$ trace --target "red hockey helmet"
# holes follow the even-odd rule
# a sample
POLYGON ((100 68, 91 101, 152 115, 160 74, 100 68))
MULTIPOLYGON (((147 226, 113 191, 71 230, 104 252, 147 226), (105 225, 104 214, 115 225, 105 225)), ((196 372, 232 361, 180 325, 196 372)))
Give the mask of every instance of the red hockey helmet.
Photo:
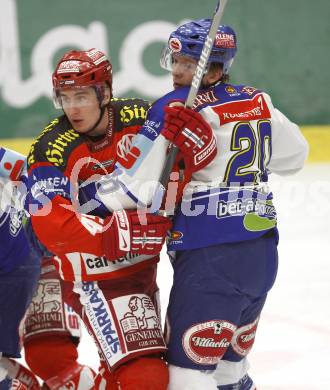
POLYGON ((52 80, 54 89, 54 102, 56 107, 58 108, 62 107, 61 103, 58 98, 59 89, 77 87, 95 87, 99 100, 103 100, 104 88, 104 83, 107 83, 110 89, 110 93, 112 97, 112 65, 104 53, 94 48, 84 51, 79 51, 73 50, 66 53, 59 61, 52 76, 52 80))

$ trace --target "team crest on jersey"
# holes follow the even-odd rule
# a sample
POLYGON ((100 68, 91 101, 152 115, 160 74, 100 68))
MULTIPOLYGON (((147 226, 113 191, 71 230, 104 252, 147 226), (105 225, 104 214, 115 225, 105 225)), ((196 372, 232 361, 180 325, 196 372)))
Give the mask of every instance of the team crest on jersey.
POLYGON ((256 331, 257 329, 259 319, 258 317, 255 321, 247 325, 241 327, 236 330, 235 332, 231 343, 233 348, 236 353, 242 356, 246 356, 249 352, 254 344, 256 331))
POLYGON ((218 363, 219 359, 223 356, 229 346, 236 327, 235 325, 227 321, 219 320, 211 320, 211 321, 200 323, 192 326, 183 334, 182 342, 185 352, 189 359, 198 364, 213 365, 218 363))
POLYGON ((141 152, 136 146, 133 146, 133 139, 135 136, 135 134, 125 134, 117 144, 117 151, 118 161, 124 168, 128 169, 132 167, 139 156, 140 156, 141 152))

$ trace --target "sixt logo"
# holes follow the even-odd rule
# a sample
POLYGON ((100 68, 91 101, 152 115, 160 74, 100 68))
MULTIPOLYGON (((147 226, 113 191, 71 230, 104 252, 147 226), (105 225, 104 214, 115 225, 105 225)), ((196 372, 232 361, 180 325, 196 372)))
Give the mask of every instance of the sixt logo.
POLYGON ((59 119, 57 117, 56 119, 52 121, 49 125, 45 127, 41 133, 34 141, 31 146, 30 151, 28 157, 28 165, 30 166, 36 162, 34 153, 36 145, 40 142, 40 140, 45 134, 49 132, 59 123, 59 119))
POLYGON ((59 136, 52 142, 48 142, 49 147, 45 153, 47 160, 56 166, 60 166, 64 165, 64 160, 63 155, 65 151, 69 144, 81 136, 72 129, 65 132, 59 136))
POLYGON ((134 104, 133 107, 129 105, 125 105, 120 111, 120 119, 122 123, 129 123, 134 119, 145 119, 146 117, 147 111, 143 106, 139 106, 136 104, 134 104))

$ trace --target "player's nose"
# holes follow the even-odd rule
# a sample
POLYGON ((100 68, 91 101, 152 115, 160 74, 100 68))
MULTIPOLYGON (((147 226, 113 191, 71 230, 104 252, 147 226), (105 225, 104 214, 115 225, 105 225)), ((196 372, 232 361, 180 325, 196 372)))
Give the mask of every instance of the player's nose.
POLYGON ((172 74, 173 78, 178 77, 176 78, 182 77, 183 72, 183 68, 180 64, 176 63, 175 62, 172 66, 172 74))

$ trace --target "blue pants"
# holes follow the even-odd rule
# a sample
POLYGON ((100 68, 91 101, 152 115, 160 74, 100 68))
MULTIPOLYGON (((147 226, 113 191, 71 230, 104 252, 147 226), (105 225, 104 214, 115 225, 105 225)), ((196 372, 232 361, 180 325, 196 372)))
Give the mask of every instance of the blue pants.
POLYGON ((223 244, 210 247, 192 250, 178 251, 173 262, 174 274, 174 279, 169 301, 167 320, 168 359, 169 363, 182 367, 203 370, 215 370, 218 357, 230 361, 238 361, 242 359, 253 344, 256 325, 267 295, 276 278, 278 261, 277 248, 277 237, 271 232, 257 239, 234 243, 223 244), (233 333, 238 334, 236 348, 233 348, 233 333))
POLYGON ((0 350, 4 356, 18 358, 20 357, 19 329, 19 325, 31 300, 39 279, 40 271, 40 257, 31 251, 31 253, 26 255, 19 266, 10 272, 0 272, 0 350))

